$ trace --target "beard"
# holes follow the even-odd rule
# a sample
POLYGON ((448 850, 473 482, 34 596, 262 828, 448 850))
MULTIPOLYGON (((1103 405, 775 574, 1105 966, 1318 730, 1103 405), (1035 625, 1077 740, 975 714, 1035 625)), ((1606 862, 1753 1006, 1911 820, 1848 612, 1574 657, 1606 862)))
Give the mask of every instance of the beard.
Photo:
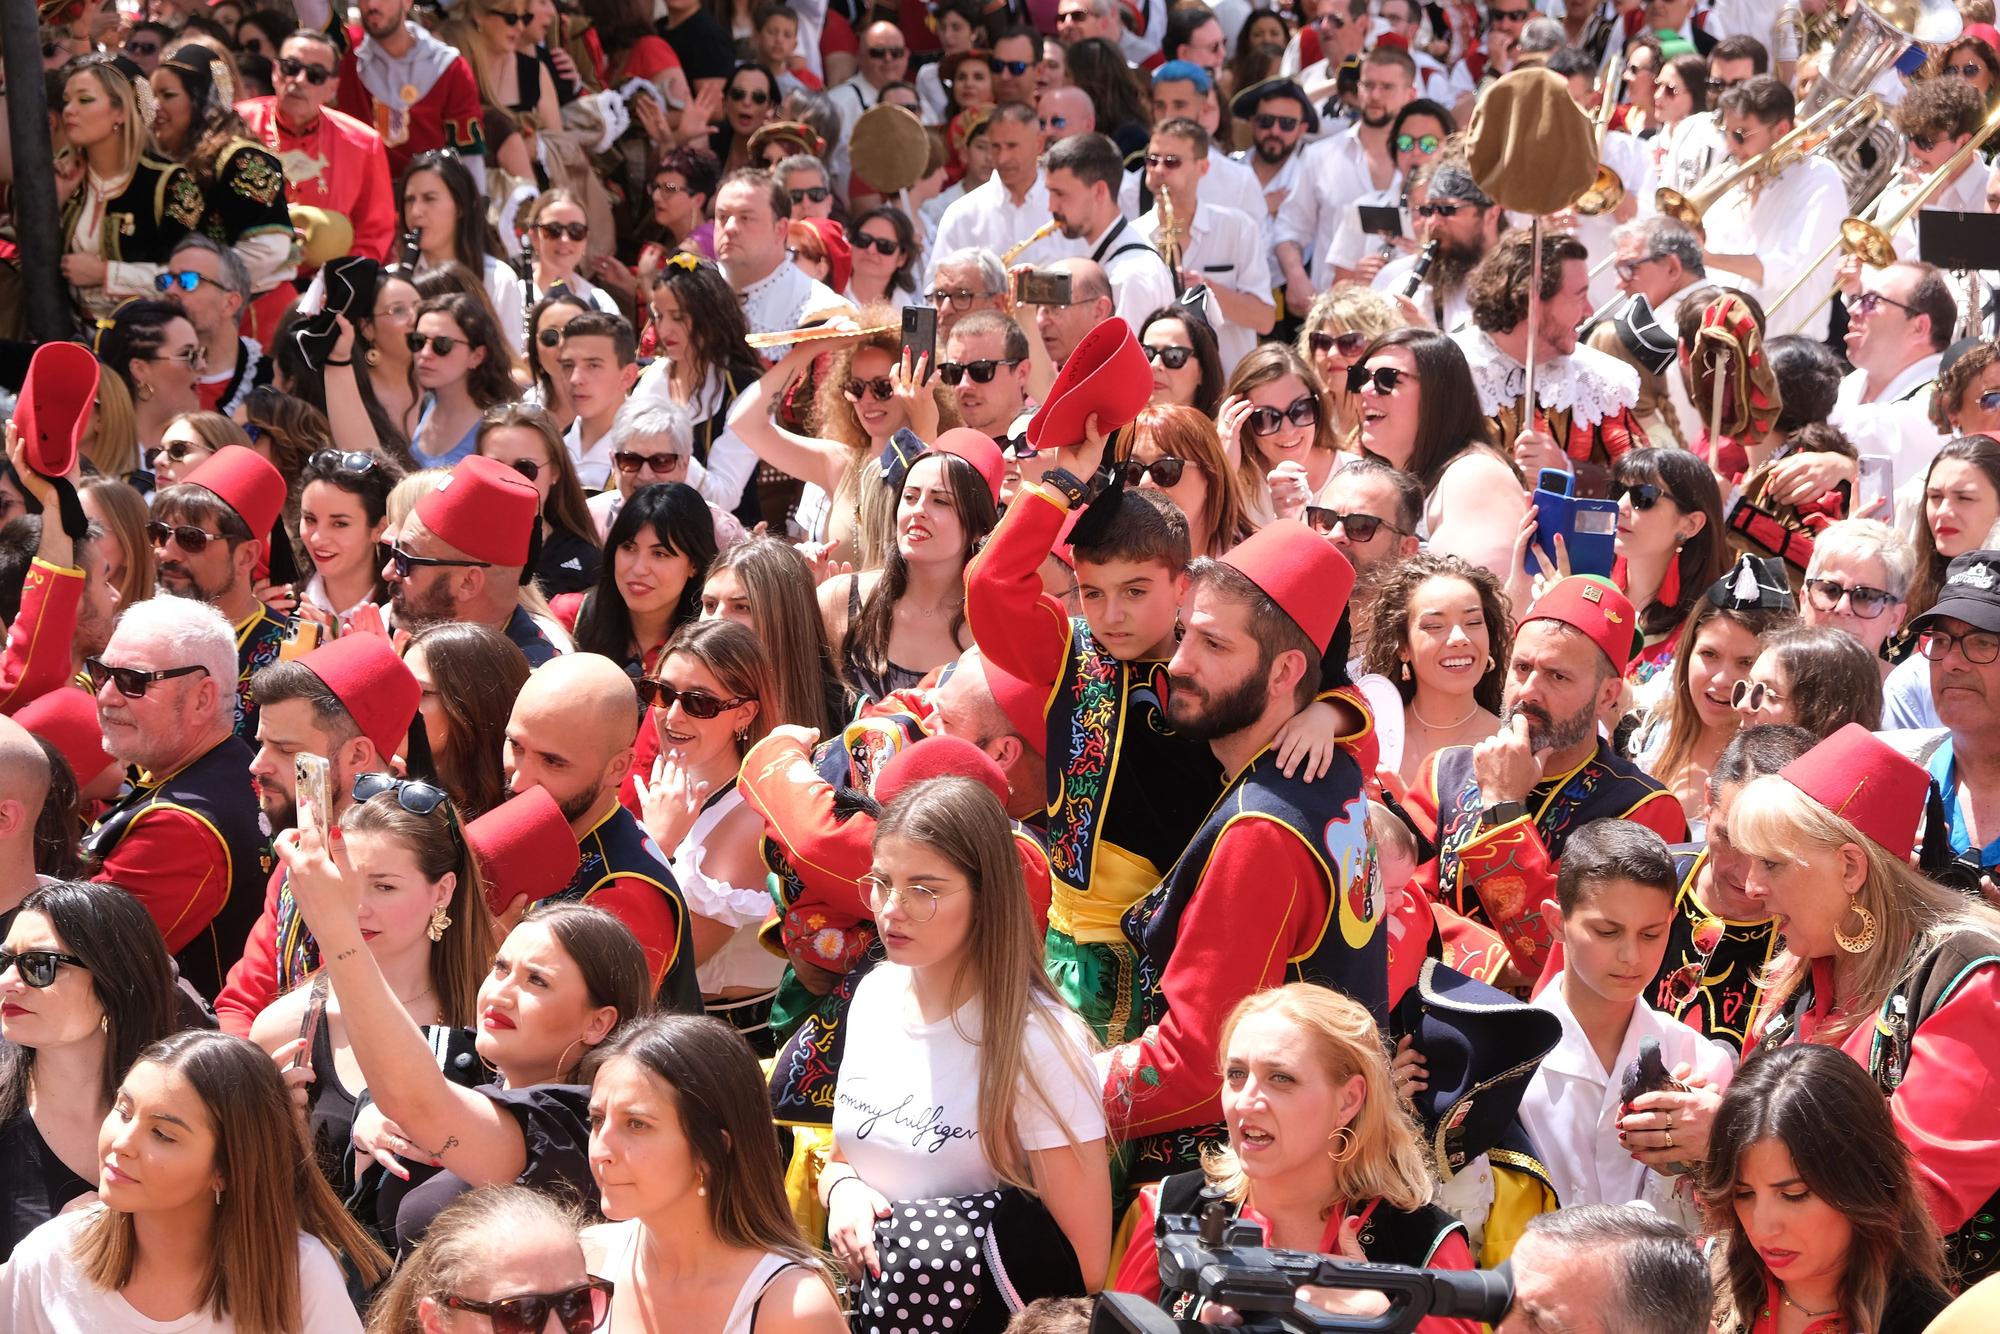
POLYGON ((441 582, 421 593, 411 594, 411 584, 405 581, 397 585, 391 601, 392 616, 397 627, 414 631, 436 623, 455 619, 456 607, 442 590, 441 582))
POLYGON ((569 797, 557 800, 558 807, 565 820, 573 824, 588 814, 598 802, 602 794, 598 789, 588 788, 569 797))
POLYGON ((1515 716, 1525 717, 1529 722, 1530 745, 1537 751, 1561 751, 1577 745, 1596 731, 1595 705, 1587 705, 1571 717, 1557 721, 1538 706, 1509 704, 1502 709, 1501 729, 1509 728, 1515 716))
POLYGON ((1477 244, 1469 246, 1461 245, 1453 238, 1440 234, 1438 253, 1427 276, 1433 291, 1444 293, 1455 292, 1461 289, 1472 271, 1484 256, 1484 246, 1477 244))
POLYGON ((1211 695, 1185 676, 1169 676, 1168 722, 1177 734, 1191 741, 1207 742, 1245 730, 1257 723, 1262 716, 1267 702, 1266 673, 1260 670, 1246 676, 1217 695, 1211 695))
POLYGON ((1381 128, 1390 124, 1394 118, 1394 114, 1386 111, 1377 111, 1372 115, 1364 105, 1360 117, 1361 123, 1368 128, 1381 128))
POLYGON ((1268 164, 1276 165, 1284 162, 1293 150, 1293 146, 1276 135, 1257 136, 1254 142, 1254 150, 1259 160, 1268 164))
POLYGON ((1081 224, 1074 224, 1068 219, 1064 217, 1055 217, 1061 235, 1067 239, 1087 239, 1085 232, 1081 224))
POLYGON ((272 831, 277 832, 297 827, 297 806, 295 800, 280 789, 257 783, 256 793, 259 806, 272 831))
POLYGON ((178 562, 162 562, 158 570, 159 580, 162 590, 170 595, 186 597, 213 605, 220 596, 227 591, 226 587, 211 588, 204 585, 199 577, 190 567, 178 562))

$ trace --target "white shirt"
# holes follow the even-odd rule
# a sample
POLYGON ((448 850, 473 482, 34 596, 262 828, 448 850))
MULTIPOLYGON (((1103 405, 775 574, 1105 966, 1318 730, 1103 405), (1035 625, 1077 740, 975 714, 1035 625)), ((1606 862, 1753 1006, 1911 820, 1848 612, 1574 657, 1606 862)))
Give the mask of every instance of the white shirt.
MULTIPOLYGON (((1440 299, 1427 277, 1410 299, 1428 317, 1433 319, 1442 332, 1455 333, 1469 326, 1471 316, 1466 284, 1443 296, 1441 302, 1442 317, 1439 319, 1440 299)), ((1399 256, 1385 264, 1371 283, 1372 289, 1393 295, 1403 295, 1421 257, 1419 253, 1399 256)))
MULTIPOLYGON (((703 422, 714 422, 714 435, 707 448, 707 460, 690 456, 687 484, 696 488, 708 502, 724 511, 733 511, 741 502, 744 489, 755 472, 759 460, 728 423, 728 414, 752 386, 742 385, 735 400, 726 401, 726 383, 720 368, 711 367, 708 376, 689 402, 681 406, 695 422, 698 447, 703 422)), ((663 357, 642 370, 629 399, 674 405, 671 389, 672 363, 663 357)))
POLYGON ((603 489, 609 484, 612 462, 614 430, 607 429, 586 447, 582 439, 583 420, 579 416, 564 434, 564 444, 573 461, 580 483, 586 492, 595 492, 603 489))
MULTIPOLYGON (((1221 204, 1247 211, 1250 206, 1245 202, 1261 193, 1262 187, 1251 168, 1211 144, 1208 160, 1210 169, 1197 182, 1197 202, 1202 205, 1221 204)), ((1142 210, 1140 206, 1143 171, 1127 171, 1121 183, 1119 197, 1121 212, 1128 217, 1136 217, 1142 210)))
MULTIPOLYGON (((770 274, 739 291, 751 332, 768 333, 800 327, 807 316, 829 310, 848 308, 842 298, 799 268, 788 258, 780 263, 770 274)), ((789 349, 780 348, 766 350, 766 360, 777 361, 789 349)))
POLYGON ((1558 974, 1531 1003, 1560 1017, 1563 1037, 1533 1075, 1520 1106, 1521 1121, 1540 1153, 1561 1205, 1665 1203, 1672 1187, 1618 1143, 1617 1124, 1624 1071, 1637 1058, 1642 1038, 1657 1038, 1668 1071, 1685 1062, 1723 1088, 1735 1072, 1730 1050, 1677 1020, 1652 1010, 1643 1000, 1636 1001, 1613 1069, 1606 1071, 1564 997, 1565 974, 1558 974))
MULTIPOLYGON (((731 989, 748 987, 775 988, 784 972, 785 962, 762 947, 757 936, 771 909, 770 893, 761 874, 754 885, 739 886, 712 877, 705 866, 705 844, 716 826, 745 804, 742 792, 735 784, 707 800, 667 862, 690 912, 736 930, 696 971, 702 995, 712 996, 731 989)), ((651 780, 656 784, 665 780, 666 757, 656 757, 651 780)))
POLYGON ((1271 270, 1275 276, 1280 271, 1274 257, 1277 240, 1277 210, 1272 207, 1271 198, 1276 195, 1279 209, 1297 184, 1299 165, 1304 149, 1303 143, 1287 157, 1267 184, 1259 182, 1251 159, 1255 152, 1254 148, 1243 150, 1233 158, 1249 171, 1255 188, 1237 207, 1254 215, 1259 223, 1267 250, 1272 252, 1271 270), (1262 199, 1256 204, 1249 202, 1258 196, 1262 199))
MULTIPOLYGON (((1205 281, 1263 300, 1271 299, 1271 274, 1260 228, 1251 216, 1235 208, 1199 202, 1185 236, 1181 269, 1201 275, 1205 281)), ((1212 291, 1204 300, 1204 312, 1217 337, 1220 358, 1225 376, 1256 346, 1257 334, 1224 317, 1212 291)), ((1161 230, 1157 207, 1140 218, 1133 226, 1156 247, 1161 230)))
MULTIPOLYGON (((101 1205, 61 1214, 38 1227, 19 1243, 6 1266, 0 1268, 0 1326, 13 1334, 233 1334, 237 1327, 234 1319, 200 1310, 175 1320, 153 1320, 142 1315, 118 1292, 93 1284, 73 1257, 73 1249, 85 1225, 105 1212, 101 1205)), ((301 1334, 361 1334, 362 1325, 346 1292, 340 1269, 329 1250, 314 1237, 298 1234, 301 1334)))
MULTIPOLYGON (((935 286, 937 262, 961 249, 980 247, 1001 254, 1051 220, 1046 186, 1039 172, 1019 205, 1014 202, 996 172, 984 183, 965 194, 944 210, 931 249, 931 269, 926 280, 926 291, 935 286)), ((1088 247, 1056 233, 1032 244, 1017 257, 1015 263, 1045 264, 1088 252, 1088 247)))
POLYGON ((1772 74, 1777 74, 1777 64, 1798 60, 1798 32, 1791 24, 1776 21, 1782 6, 1767 0, 1709 0, 1703 27, 1706 32, 1719 40, 1739 35, 1751 37, 1761 42, 1770 58, 1772 74))
MULTIPOLYGON (((1308 159, 1300 166, 1298 182, 1280 207, 1274 231, 1275 242, 1299 245, 1310 263, 1309 272, 1315 287, 1323 290, 1328 284, 1325 257, 1343 208, 1374 187, 1366 151, 1359 136, 1361 127, 1358 123, 1303 150, 1308 159)), ((1399 175, 1389 182, 1391 188, 1401 185, 1399 175)))
POLYGON ((1906 366, 1872 398, 1865 401, 1867 373, 1858 369, 1843 377, 1828 423, 1840 429, 1862 454, 1882 454, 1890 459, 1896 488, 1923 477, 1934 455, 1951 437, 1938 431, 1928 417, 1934 382, 1939 374, 1940 356, 1933 353, 1906 366))
POLYGON ((1841 255, 1829 251, 1849 210, 1844 178, 1833 164, 1816 157, 1800 160, 1764 185, 1754 201, 1742 185, 1732 189, 1705 214, 1708 251, 1723 255, 1754 255, 1762 262, 1763 282, 1755 285, 1712 264, 1708 274, 1717 282, 1753 292, 1770 316, 1773 333, 1802 332, 1817 340, 1829 336, 1830 302, 1801 330, 1798 323, 1835 282, 1841 255), (1789 303, 1773 312, 1773 305, 1816 258, 1826 255, 1789 303))
POLYGON ((1720 126, 1712 114, 1704 112, 1687 116, 1671 130, 1655 137, 1654 146, 1657 163, 1653 178, 1654 189, 1645 190, 1640 201, 1640 213, 1647 216, 1656 212, 1655 201, 1657 188, 1668 186, 1686 194, 1712 169, 1726 159, 1725 147, 1720 126))
MULTIPOLYGON (((931 1199, 996 1189, 1000 1183, 983 1156, 979 1117, 981 1004, 976 998, 952 1016, 931 1025, 917 1021, 909 968, 883 961, 858 984, 847 1020, 872 1040, 848 1047, 838 1074, 832 1119, 835 1146, 869 1186, 892 1201, 931 1199)), ((1101 1093, 1082 1020, 1066 1009, 1051 1008, 1030 1019, 1024 1035, 1023 1069, 1033 1071, 1050 1103, 1046 1107, 1023 1085, 1015 1104, 1014 1127, 1024 1151, 1033 1152, 1101 1140, 1106 1135, 1101 1093)))
POLYGON ((1102 234, 1089 240, 1087 253, 1103 267, 1112 289, 1114 312, 1136 331, 1151 312, 1175 301, 1173 279, 1163 260, 1129 220, 1120 215, 1102 234))

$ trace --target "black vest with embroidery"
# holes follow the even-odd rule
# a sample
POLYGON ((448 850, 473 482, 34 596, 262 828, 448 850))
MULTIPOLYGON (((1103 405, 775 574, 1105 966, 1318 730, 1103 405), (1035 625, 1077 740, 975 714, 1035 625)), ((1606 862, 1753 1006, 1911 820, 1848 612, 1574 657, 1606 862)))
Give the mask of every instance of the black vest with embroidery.
POLYGON ((1744 923, 1728 922, 1707 912, 1695 891, 1706 853, 1703 844, 1674 847, 1678 892, 1665 955, 1646 996, 1650 1006, 1729 1046, 1740 1056, 1748 1033, 1755 1031, 1762 1018, 1759 1005, 1763 991, 1758 979, 1776 954, 1780 940, 1773 920, 1744 923))
MULTIPOLYGON (((107 200, 99 241, 101 255, 106 261, 164 265, 178 242, 198 227, 204 207, 202 191, 188 168, 143 154, 134 165, 130 179, 118 195, 107 200)), ((82 213, 88 191, 79 187, 64 204, 61 214, 61 236, 70 238, 82 213)))
POLYGON ((622 878, 641 880, 657 888, 670 904, 675 924, 676 948, 655 999, 664 1012, 697 1015, 704 1013, 689 926, 689 914, 671 872, 656 845, 630 813, 621 806, 581 840, 579 866, 569 885, 540 901, 587 903, 595 893, 622 878))

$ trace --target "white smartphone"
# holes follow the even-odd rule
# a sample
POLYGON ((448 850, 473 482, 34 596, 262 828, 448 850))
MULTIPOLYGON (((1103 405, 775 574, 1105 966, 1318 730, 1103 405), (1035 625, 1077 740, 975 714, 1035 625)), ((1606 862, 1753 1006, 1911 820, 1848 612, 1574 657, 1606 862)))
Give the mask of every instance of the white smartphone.
POLYGON ((1853 513, 1858 516, 1863 514, 1887 522, 1893 521, 1893 470, 1890 457, 1878 454, 1862 454, 1859 459, 1859 477, 1853 513), (1879 509, 1870 514, 1870 508, 1879 499, 1882 503, 1879 509))
POLYGON ((310 827, 324 834, 331 828, 331 809, 330 764, 326 757, 309 753, 299 753, 295 757, 296 801, 301 828, 310 827))

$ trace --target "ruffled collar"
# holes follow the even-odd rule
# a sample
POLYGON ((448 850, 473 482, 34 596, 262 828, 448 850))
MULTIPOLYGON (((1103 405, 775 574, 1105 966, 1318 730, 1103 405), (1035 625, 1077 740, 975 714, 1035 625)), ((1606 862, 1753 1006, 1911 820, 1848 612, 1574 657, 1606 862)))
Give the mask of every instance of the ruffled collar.
MULTIPOLYGON (((1579 342, 1571 354, 1541 362, 1536 371, 1536 396, 1539 407, 1546 412, 1571 412, 1577 424, 1588 425, 1615 415, 1637 404, 1640 386, 1637 370, 1614 358, 1579 342)), ((1525 390, 1525 367, 1494 342, 1485 331, 1471 326, 1457 338, 1469 363, 1484 415, 1494 416, 1503 408, 1517 405, 1525 390)))

